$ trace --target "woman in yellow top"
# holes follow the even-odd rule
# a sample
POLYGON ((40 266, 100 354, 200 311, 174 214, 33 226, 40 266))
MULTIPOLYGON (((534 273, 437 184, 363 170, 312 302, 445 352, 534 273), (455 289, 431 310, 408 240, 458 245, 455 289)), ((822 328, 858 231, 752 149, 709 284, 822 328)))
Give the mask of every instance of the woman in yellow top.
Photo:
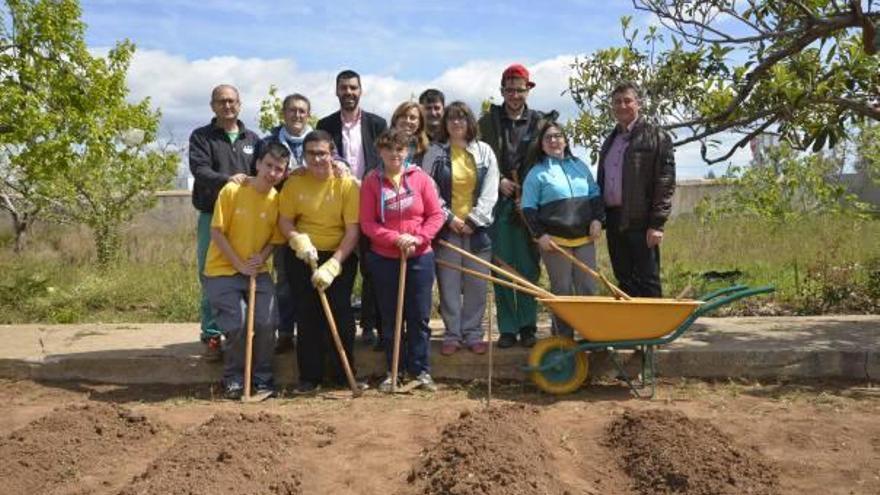
MULTIPOLYGON (((491 243, 487 230, 493 220, 493 209, 498 198, 499 172, 496 158, 490 146, 476 139, 477 129, 475 118, 468 106, 462 102, 454 102, 446 107, 441 122, 441 143, 430 147, 423 161, 423 169, 435 179, 443 205, 445 223, 439 237, 486 260, 491 257, 491 243)), ((437 277, 440 294, 440 312, 446 329, 440 354, 451 355, 463 345, 478 355, 487 351, 487 344, 483 339, 482 319, 486 301, 486 282, 447 267, 437 266, 437 277)), ((435 259, 484 273, 489 270, 446 247, 437 246, 435 259)))
POLYGON ((274 394, 272 367, 273 344, 277 313, 272 280, 264 263, 274 244, 283 244, 283 238, 277 228, 278 214, 278 198, 274 187, 284 176, 290 156, 288 149, 279 143, 273 143, 258 152, 256 165, 257 175, 240 184, 229 182, 222 188, 216 201, 211 224, 211 239, 206 258, 204 286, 216 321, 226 340, 224 359, 223 383, 225 396, 230 399, 239 399, 243 391, 245 351, 245 331, 249 278, 256 277, 256 295, 254 309, 253 384, 258 393, 274 394))
POLYGON ((289 177, 281 192, 279 226, 297 258, 289 260, 287 271, 292 291, 290 304, 296 303, 296 312, 299 316, 296 348, 299 376, 298 393, 312 392, 323 383, 324 360, 331 354, 334 359, 334 382, 344 386, 346 380, 342 365, 331 341, 328 325, 316 289, 323 289, 329 301, 348 360, 354 368, 353 352, 354 322, 350 301, 357 265, 357 257, 351 255, 359 239, 358 211, 359 207, 359 192, 356 178, 352 175, 336 176, 333 167, 334 146, 332 136, 325 131, 317 130, 306 135, 303 144, 306 167, 306 173, 289 177), (310 263, 315 263, 318 268, 312 273, 310 263))

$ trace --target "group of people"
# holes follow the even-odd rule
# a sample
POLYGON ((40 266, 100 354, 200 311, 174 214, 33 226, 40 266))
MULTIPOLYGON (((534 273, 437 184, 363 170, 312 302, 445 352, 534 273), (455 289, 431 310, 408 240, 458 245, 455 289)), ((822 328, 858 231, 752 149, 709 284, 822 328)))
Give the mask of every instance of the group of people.
MULTIPOLYGON (((192 132, 189 150, 190 168, 194 177, 193 204, 199 210, 197 256, 202 288, 202 339, 214 353, 222 350, 224 395, 236 399, 243 393, 245 333, 249 284, 255 283, 253 362, 253 385, 257 392, 273 393, 272 352, 296 348, 299 381, 294 392, 310 393, 326 382, 346 384, 343 365, 334 347, 321 299, 326 297, 348 360, 354 368, 355 316, 351 301, 356 275, 362 273, 360 320, 364 340, 385 351, 388 373, 378 388, 390 390, 394 330, 400 269, 405 269, 401 368, 420 388, 435 390, 429 359, 433 283, 437 278, 440 312, 445 328, 441 354, 449 356, 464 348, 482 355, 491 343, 484 341, 483 320, 486 304, 486 282, 455 268, 489 273, 474 257, 508 266, 535 284, 543 261, 554 295, 593 295, 596 286, 561 251, 595 268, 595 243, 605 229, 613 270, 622 290, 633 296, 661 297, 659 250, 675 184, 674 157, 670 137, 640 115, 641 95, 635 85, 623 82, 614 89, 611 104, 617 123, 602 147, 596 180, 585 163, 574 156, 556 112, 543 112, 527 107, 528 94, 535 84, 524 66, 514 63, 501 76, 502 105, 492 105, 479 117, 461 100, 446 104, 444 94, 435 88, 424 91, 417 102, 405 101, 393 112, 390 128, 383 118, 360 108, 361 78, 354 70, 341 71, 335 79, 340 109, 309 127, 311 104, 304 95, 291 94, 282 101, 282 124, 261 139, 238 119, 241 103, 235 87, 218 85, 211 94, 212 122, 192 132), (266 265, 272 255, 275 280, 266 265)), ((494 285, 500 348, 535 345, 537 306, 533 296, 494 285)), ((571 336, 572 328, 554 318, 552 332, 571 336)))

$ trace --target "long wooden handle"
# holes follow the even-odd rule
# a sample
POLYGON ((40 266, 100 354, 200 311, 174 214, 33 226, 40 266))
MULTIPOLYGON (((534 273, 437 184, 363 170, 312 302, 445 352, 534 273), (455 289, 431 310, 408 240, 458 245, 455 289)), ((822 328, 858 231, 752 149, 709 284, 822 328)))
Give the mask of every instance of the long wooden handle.
POLYGON ((552 293, 535 291, 531 289, 499 278, 456 265, 438 259, 434 262, 441 266, 460 271, 460 272, 486 280, 493 283, 502 285, 521 292, 540 298, 551 298, 555 297, 552 293))
MULTIPOLYGON (((331 307, 324 290, 320 288, 316 288, 331 334, 338 355, 342 364, 351 390, 354 397, 359 397, 362 393, 357 384, 338 331, 331 307)), ((316 262, 311 260, 309 263, 313 272, 317 269, 316 262)))
POLYGON ((618 299, 631 300, 631 297, 609 281, 604 275, 590 267, 553 241, 551 241, 551 247, 570 261, 577 267, 603 283, 617 300, 618 299))
POLYGON ((256 276, 249 276, 248 305, 246 325, 246 340, 245 359, 244 382, 244 398, 250 398, 252 386, 252 373, 254 325, 255 304, 256 292, 256 276))
POLYGON ((444 240, 440 239, 436 241, 441 245, 448 248, 477 263, 487 267, 496 272, 507 277, 520 285, 528 288, 535 292, 541 293, 541 297, 546 297, 550 298, 555 297, 550 292, 520 276, 503 269, 479 257, 444 240))
POLYGON ((396 392, 399 363, 400 345, 403 316, 406 278, 407 260, 405 252, 401 251, 399 268, 398 287, 397 302, 393 340, 391 387, 392 392, 396 392))

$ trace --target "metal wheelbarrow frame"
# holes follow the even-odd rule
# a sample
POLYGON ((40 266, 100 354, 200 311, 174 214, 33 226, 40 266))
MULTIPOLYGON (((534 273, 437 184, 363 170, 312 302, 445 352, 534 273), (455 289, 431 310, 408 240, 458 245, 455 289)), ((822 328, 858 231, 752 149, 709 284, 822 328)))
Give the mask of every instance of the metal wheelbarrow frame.
MULTIPOLYGON (((561 336, 554 336, 538 340, 529 357, 529 364, 523 368, 540 389, 553 394, 566 394, 577 390, 586 380, 588 372, 586 352, 607 351, 621 378, 635 395, 641 398, 653 397, 656 390, 656 372, 655 351, 657 347, 671 343, 681 336, 698 318, 737 300, 755 295, 769 293, 775 290, 771 285, 753 288, 743 285, 735 285, 711 292, 692 302, 695 309, 670 332, 662 332, 655 338, 608 340, 604 338, 600 341, 585 338, 576 340, 561 336), (641 352, 641 372, 639 377, 632 379, 623 367, 618 354, 619 350, 633 350, 641 352)), ((538 300, 552 310, 552 300, 538 300)), ((589 332, 582 326, 574 329, 581 335, 589 332)), ((620 304, 633 304, 627 301, 620 304)))

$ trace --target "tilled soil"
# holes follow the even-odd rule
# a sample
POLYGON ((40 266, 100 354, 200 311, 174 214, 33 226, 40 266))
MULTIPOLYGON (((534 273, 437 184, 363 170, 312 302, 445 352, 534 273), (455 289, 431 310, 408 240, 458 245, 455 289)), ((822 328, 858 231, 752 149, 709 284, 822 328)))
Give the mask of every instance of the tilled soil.
POLYGON ((439 392, 391 396, 372 391, 353 401, 347 391, 328 391, 313 397, 286 397, 251 405, 214 399, 210 388, 127 387, 87 384, 58 384, 0 380, 0 495, 281 494, 532 494, 575 495, 686 494, 877 495, 880 483, 880 393, 836 389, 694 384, 661 386, 654 401, 635 400, 620 386, 599 386, 562 398, 549 397, 518 385, 498 386, 491 407, 486 408, 484 387, 443 384, 439 392))
POLYGON ((537 426, 538 408, 520 405, 477 411, 463 411, 458 419, 444 428, 437 443, 423 452, 422 459, 409 475, 408 481, 414 485, 409 493, 429 495, 536 495, 569 493, 553 472, 552 458, 537 426))
POLYGON ((628 410, 612 421, 607 429, 606 445, 618 452, 621 465, 633 481, 638 492, 644 494, 722 495, 772 495, 779 492, 777 468, 755 449, 736 445, 730 437, 705 420, 689 418, 679 411, 650 409, 641 411, 628 410))
POLYGON ((120 495, 167 495, 171 494, 210 495, 227 492, 233 486, 235 494, 250 495, 301 495, 301 474, 294 461, 297 456, 296 449, 302 438, 302 429, 277 415, 262 412, 251 414, 225 412, 218 414, 195 430, 183 436, 162 456, 120 493, 120 495))
POLYGON ((163 425, 152 422, 143 415, 117 405, 98 403, 71 405, 57 409, 0 440, 0 493, 25 494, 49 493, 61 487, 79 486, 86 494, 105 468, 108 461, 123 461, 128 457, 136 456, 151 444, 161 441, 166 429, 163 425))

